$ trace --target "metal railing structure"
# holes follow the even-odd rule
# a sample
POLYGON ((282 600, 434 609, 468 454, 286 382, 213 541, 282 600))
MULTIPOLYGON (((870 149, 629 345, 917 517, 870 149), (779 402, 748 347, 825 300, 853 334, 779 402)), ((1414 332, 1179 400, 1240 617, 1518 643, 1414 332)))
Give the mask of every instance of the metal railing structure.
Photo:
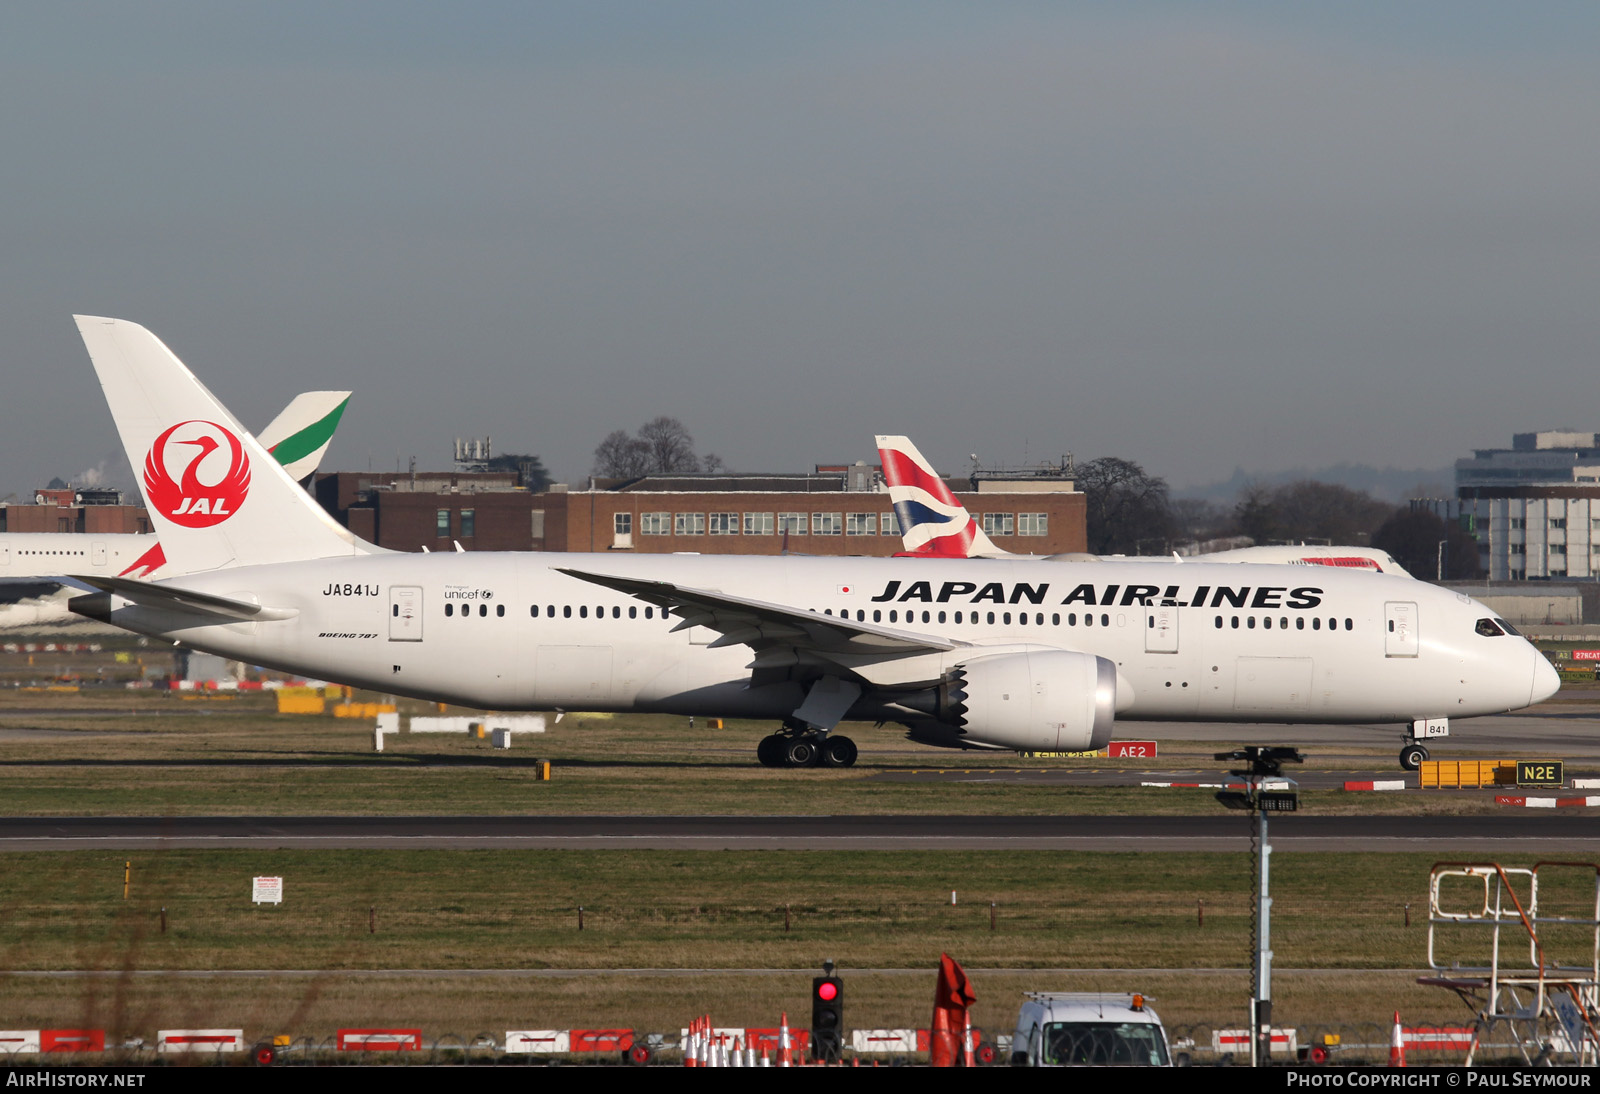
POLYGON ((1524 1061, 1595 1066, 1600 1058, 1600 863, 1540 862, 1530 869, 1506 868, 1496 863, 1436 863, 1430 874, 1428 964, 1436 975, 1419 979, 1419 983, 1451 989, 1478 1014, 1475 1032, 1465 1062, 1470 1067, 1482 1047, 1498 1035, 1509 1038, 1524 1061), (1540 904, 1541 880, 1549 892, 1544 909, 1540 904))

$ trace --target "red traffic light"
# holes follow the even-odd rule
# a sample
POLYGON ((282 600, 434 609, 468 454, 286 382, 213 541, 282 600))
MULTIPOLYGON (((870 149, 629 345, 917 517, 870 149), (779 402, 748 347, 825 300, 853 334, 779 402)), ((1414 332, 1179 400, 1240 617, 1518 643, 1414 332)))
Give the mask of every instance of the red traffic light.
POLYGON ((837 983, 831 980, 823 980, 817 987, 816 991, 817 997, 824 1001, 831 1002, 838 996, 838 987, 837 983))

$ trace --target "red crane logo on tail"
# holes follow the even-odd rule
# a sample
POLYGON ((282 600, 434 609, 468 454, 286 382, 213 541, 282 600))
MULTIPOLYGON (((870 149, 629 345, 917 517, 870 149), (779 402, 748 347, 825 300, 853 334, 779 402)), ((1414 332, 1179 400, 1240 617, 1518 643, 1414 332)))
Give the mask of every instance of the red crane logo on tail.
POLYGON ((248 493, 251 477, 249 462, 239 438, 227 428, 206 420, 187 420, 170 427, 155 440, 147 456, 144 472, 145 497, 150 507, 180 526, 198 528, 215 526, 236 513, 248 493))

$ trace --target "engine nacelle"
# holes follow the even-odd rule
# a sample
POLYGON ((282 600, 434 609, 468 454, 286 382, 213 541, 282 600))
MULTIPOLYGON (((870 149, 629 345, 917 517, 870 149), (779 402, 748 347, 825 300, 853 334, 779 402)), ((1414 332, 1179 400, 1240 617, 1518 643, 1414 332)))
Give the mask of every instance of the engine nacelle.
POLYGON ((957 729, 962 744, 1030 751, 1086 751, 1104 747, 1112 737, 1116 707, 1117 675, 1113 662, 1090 654, 1055 650, 1036 650, 973 658, 953 668, 926 706, 939 722, 957 729))

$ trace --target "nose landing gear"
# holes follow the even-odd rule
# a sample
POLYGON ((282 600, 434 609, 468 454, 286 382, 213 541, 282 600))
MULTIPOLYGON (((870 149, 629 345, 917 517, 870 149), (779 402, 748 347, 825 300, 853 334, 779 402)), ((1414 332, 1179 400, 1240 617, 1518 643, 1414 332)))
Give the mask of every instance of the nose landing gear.
POLYGON ((1408 771, 1417 771, 1430 756, 1424 741, 1449 736, 1449 718, 1415 719, 1405 728, 1402 738, 1405 743, 1399 754, 1400 767, 1408 771))

